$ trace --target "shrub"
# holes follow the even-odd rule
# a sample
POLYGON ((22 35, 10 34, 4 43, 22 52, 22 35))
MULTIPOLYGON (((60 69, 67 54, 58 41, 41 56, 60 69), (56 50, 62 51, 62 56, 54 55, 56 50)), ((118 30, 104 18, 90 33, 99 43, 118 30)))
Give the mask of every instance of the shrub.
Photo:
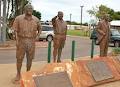
POLYGON ((115 48, 111 51, 115 54, 120 54, 120 47, 119 48, 115 48))

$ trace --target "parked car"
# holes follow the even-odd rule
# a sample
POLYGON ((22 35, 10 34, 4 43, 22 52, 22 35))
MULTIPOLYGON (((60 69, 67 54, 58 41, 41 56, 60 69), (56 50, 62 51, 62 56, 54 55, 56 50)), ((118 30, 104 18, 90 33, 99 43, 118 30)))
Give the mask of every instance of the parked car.
POLYGON ((44 39, 48 41, 52 41, 54 36, 54 34, 53 27, 49 25, 42 25, 42 31, 39 37, 40 40, 44 40, 44 39))
MULTIPOLYGON (((110 38, 109 43, 113 43, 115 47, 119 47, 120 45, 120 32, 116 29, 110 29, 110 38)), ((94 39, 96 44, 98 45, 97 37, 97 33, 96 29, 94 29, 91 34, 91 35, 90 39, 94 39)))

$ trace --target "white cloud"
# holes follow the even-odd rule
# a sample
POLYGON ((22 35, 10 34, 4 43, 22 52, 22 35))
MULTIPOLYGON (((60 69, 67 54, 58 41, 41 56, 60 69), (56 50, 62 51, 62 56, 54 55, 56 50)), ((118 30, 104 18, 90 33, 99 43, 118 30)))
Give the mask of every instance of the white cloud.
POLYGON ((70 17, 69 16, 70 13, 72 13, 72 20, 74 21, 78 21, 79 23, 80 19, 80 5, 84 5, 83 12, 83 21, 85 22, 90 20, 90 17, 88 13, 87 14, 87 10, 92 9, 90 8, 97 6, 95 5, 99 5, 103 4, 106 5, 111 8, 117 10, 115 11, 119 11, 120 10, 119 5, 120 1, 116 0, 32 0, 32 5, 33 3, 34 8, 42 13, 42 20, 51 20, 52 17, 56 15, 58 11, 63 11, 64 13, 64 18, 65 20, 69 20, 70 17))

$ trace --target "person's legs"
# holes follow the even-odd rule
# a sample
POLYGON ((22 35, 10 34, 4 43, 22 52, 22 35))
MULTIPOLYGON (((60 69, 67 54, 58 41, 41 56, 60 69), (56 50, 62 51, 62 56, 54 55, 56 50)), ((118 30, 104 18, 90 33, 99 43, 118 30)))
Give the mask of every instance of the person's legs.
POLYGON ((56 62, 56 58, 58 53, 58 49, 54 47, 53 52, 53 62, 55 63, 56 62))
POLYGON ((54 42, 53 46, 54 44, 53 55, 53 62, 55 63, 56 62, 56 58, 58 53, 59 44, 59 40, 57 39, 60 39, 56 37, 57 38, 54 38, 53 42, 54 42))
POLYGON ((32 65, 32 61, 33 59, 29 57, 33 55, 32 53, 30 56, 28 52, 26 52, 26 53, 27 62, 26 67, 27 67, 26 71, 30 71, 32 65))
POLYGON ((14 80, 19 81, 21 77, 21 73, 22 61, 24 60, 19 59, 21 60, 17 59, 17 65, 16 63, 17 68, 17 72, 16 79, 14 80))
POLYGON ((100 57, 104 57, 105 51, 105 44, 103 39, 100 44, 100 57))
POLYGON ((58 57, 57 62, 61 62, 61 57, 62 49, 61 46, 58 50, 58 57))
POLYGON ((33 45, 32 42, 28 44, 27 47, 26 53, 27 63, 26 65, 27 69, 26 71, 30 71, 32 64, 32 60, 34 59, 35 53, 35 42, 33 45))
POLYGON ((61 62, 61 56, 63 47, 64 49, 65 41, 63 37, 62 37, 59 43, 60 43, 60 45, 58 51, 58 57, 57 62, 61 62))
POLYGON ((105 48, 105 52, 104 56, 107 57, 108 49, 109 43, 106 39, 105 48))
POLYGON ((17 47, 16 54, 16 58, 17 60, 16 65, 17 69, 17 73, 16 77, 14 81, 19 81, 21 77, 21 70, 23 59, 24 59, 25 51, 23 48, 23 44, 20 45, 20 43, 17 47))

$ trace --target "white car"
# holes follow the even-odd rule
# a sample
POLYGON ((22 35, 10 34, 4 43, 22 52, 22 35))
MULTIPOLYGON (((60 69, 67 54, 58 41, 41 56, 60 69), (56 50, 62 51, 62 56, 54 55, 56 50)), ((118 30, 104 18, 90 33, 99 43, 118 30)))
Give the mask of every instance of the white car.
POLYGON ((44 40, 44 39, 48 41, 52 41, 54 36, 54 34, 53 27, 49 25, 42 25, 42 31, 39 37, 40 41, 41 39, 44 40))

